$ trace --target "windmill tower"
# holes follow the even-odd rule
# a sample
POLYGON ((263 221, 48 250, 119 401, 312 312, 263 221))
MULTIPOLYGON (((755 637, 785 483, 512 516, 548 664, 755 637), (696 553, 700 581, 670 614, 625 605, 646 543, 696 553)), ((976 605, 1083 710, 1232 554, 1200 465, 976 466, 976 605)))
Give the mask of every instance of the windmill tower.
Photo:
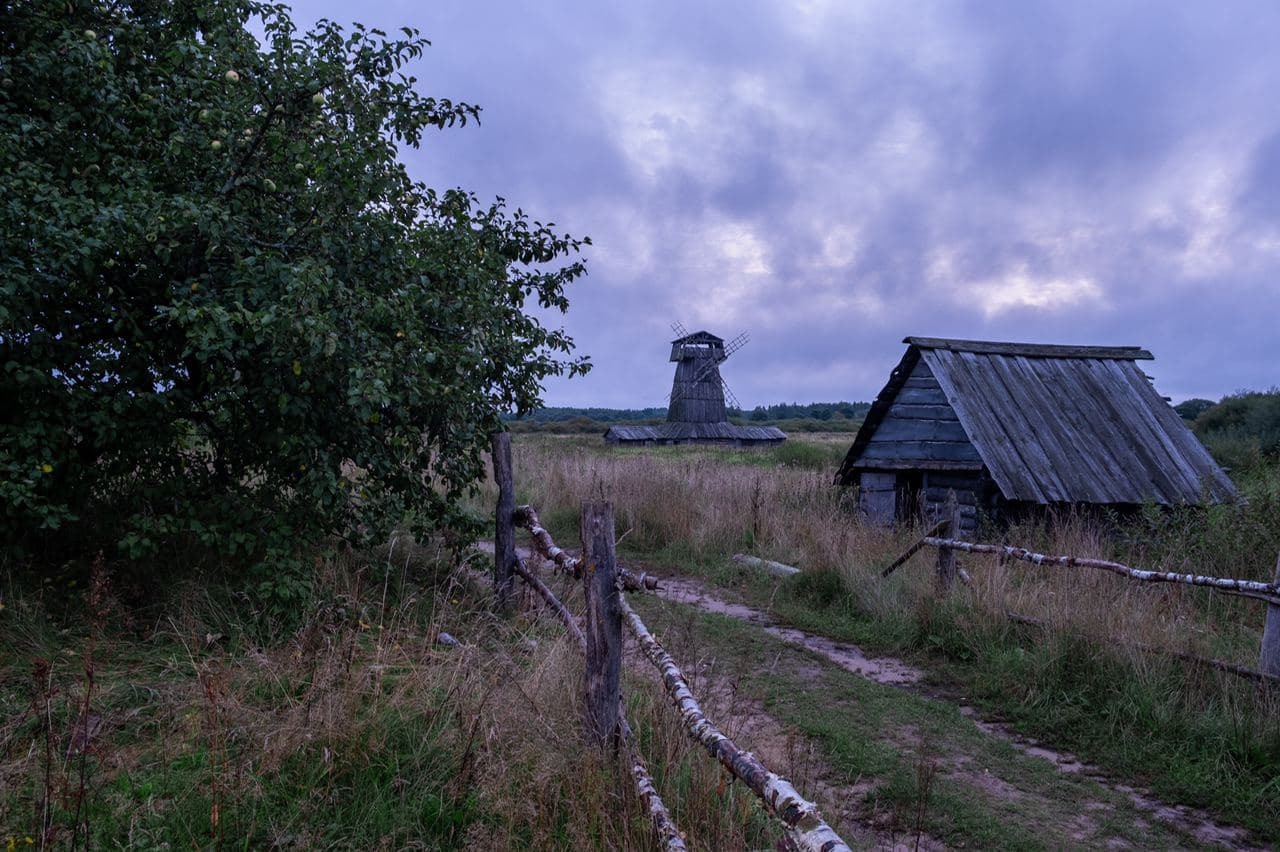
POLYGON ((728 422, 728 407, 740 409, 740 404, 722 378, 718 367, 749 341, 745 332, 729 341, 705 331, 689 332, 678 322, 671 325, 678 337, 671 342, 670 361, 677 364, 668 403, 667 422, 659 425, 618 425, 610 428, 603 437, 610 444, 668 444, 707 443, 740 447, 772 445, 786 440, 786 435, 773 426, 743 426, 728 422))
MULTIPOLYGON (((670 360, 677 364, 668 406, 667 421, 675 423, 719 423, 727 421, 726 396, 733 406, 737 408, 737 401, 725 383, 719 371, 719 366, 749 341, 745 332, 727 343, 723 339, 704 330, 691 334, 683 334, 672 342, 670 360)), ((684 330, 676 324, 678 333, 684 330)))

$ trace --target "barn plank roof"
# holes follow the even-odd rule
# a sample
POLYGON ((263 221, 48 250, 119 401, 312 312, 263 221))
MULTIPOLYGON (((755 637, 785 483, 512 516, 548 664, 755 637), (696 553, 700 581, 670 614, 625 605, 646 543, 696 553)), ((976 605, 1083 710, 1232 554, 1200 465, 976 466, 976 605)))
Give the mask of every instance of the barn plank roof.
POLYGON ((1234 499, 1234 485, 1135 363, 1153 356, 1139 347, 1079 347, 907 337, 908 350, 875 402, 837 476, 840 482, 852 485, 859 470, 880 466, 860 458, 914 367, 921 358, 933 373, 992 478, 1006 499, 1039 503, 1155 503, 1173 505, 1234 499))
POLYGON ((787 435, 779 429, 771 426, 742 426, 726 422, 707 423, 670 422, 652 426, 632 425, 613 426, 605 434, 606 440, 621 442, 664 441, 722 441, 777 442, 785 440, 787 435))

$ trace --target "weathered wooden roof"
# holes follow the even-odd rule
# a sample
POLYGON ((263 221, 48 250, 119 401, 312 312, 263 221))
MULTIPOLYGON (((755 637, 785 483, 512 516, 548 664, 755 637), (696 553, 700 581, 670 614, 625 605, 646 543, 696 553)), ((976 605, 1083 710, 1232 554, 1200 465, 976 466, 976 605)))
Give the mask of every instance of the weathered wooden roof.
POLYGON ((1071 347, 907 337, 908 350, 873 405, 838 474, 838 481, 852 485, 858 471, 878 465, 860 463, 862 453, 919 360, 923 360, 938 382, 992 478, 1006 499, 1039 503, 1126 503, 1193 504, 1234 499, 1235 490, 1230 480, 1134 362, 1153 357, 1139 347, 1071 347))
POLYGON ((676 339, 671 342, 674 344, 723 344, 725 340, 704 330, 700 330, 676 339))
POLYGON ((707 423, 669 422, 654 426, 637 426, 623 425, 611 427, 605 434, 606 440, 620 442, 660 441, 723 441, 778 442, 786 439, 785 433, 773 426, 741 426, 727 422, 707 423))

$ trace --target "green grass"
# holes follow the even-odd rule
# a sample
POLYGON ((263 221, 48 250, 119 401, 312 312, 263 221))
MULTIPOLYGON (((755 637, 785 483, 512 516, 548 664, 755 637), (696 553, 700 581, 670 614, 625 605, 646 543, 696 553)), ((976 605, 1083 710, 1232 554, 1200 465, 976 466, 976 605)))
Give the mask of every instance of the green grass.
POLYGON ((1060 634, 1045 637, 1033 629, 973 617, 959 598, 950 605, 925 606, 914 612, 880 614, 864 610, 835 574, 803 575, 777 585, 743 577, 735 586, 749 601, 766 608, 783 623, 860 646, 869 651, 900 656, 928 669, 936 686, 962 695, 988 714, 1008 721, 1016 730, 1073 753, 1113 774, 1148 786, 1164 800, 1207 809, 1229 823, 1244 826, 1267 840, 1280 841, 1280 692, 1229 675, 1190 668, 1176 660, 1129 657, 1081 638, 1060 634))

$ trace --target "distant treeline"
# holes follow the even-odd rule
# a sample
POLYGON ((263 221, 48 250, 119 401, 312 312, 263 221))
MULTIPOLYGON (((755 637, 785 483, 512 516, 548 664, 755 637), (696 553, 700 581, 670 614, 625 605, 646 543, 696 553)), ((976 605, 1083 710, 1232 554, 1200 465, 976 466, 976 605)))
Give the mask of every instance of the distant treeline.
MULTIPOLYGON (((835 419, 861 420, 870 408, 870 403, 841 401, 832 403, 784 403, 767 406, 758 406, 748 411, 729 409, 729 418, 757 422, 810 419, 824 421, 835 419)), ((508 422, 545 423, 565 423, 577 420, 588 420, 598 423, 637 423, 666 420, 667 408, 624 409, 563 407, 545 407, 521 418, 507 417, 508 422)))
MULTIPOLYGON (((513 433, 543 432, 563 434, 580 433, 585 434, 602 433, 613 424, 656 424, 666 421, 667 408, 624 409, 563 407, 545 407, 520 418, 504 417, 513 433)), ((756 407, 748 411, 729 408, 728 417, 731 422, 774 425, 786 431, 856 431, 869 408, 871 403, 842 401, 833 403, 783 404, 756 407)))

